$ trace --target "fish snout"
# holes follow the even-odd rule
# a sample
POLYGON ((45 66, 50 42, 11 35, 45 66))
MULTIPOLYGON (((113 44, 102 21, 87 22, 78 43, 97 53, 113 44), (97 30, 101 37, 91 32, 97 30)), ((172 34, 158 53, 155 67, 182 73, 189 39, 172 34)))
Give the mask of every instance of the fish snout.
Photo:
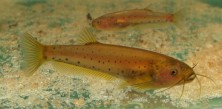
POLYGON ((195 79, 196 77, 196 76, 193 72, 190 76, 189 75, 187 79, 186 77, 186 81, 189 82, 195 79))

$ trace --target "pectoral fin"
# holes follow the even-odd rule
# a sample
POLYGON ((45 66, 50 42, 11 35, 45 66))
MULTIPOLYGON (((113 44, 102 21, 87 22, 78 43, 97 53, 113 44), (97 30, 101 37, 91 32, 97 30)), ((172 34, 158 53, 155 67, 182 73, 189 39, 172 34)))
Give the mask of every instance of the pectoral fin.
POLYGON ((152 89, 152 85, 151 85, 154 81, 153 77, 149 75, 141 75, 143 76, 138 76, 134 78, 128 79, 127 79, 129 86, 130 86, 134 89, 138 91, 143 91, 147 90, 152 89))
POLYGON ((147 81, 149 82, 145 82, 131 85, 133 88, 133 89, 141 91, 149 90, 151 87, 149 87, 149 84, 153 81, 147 81))

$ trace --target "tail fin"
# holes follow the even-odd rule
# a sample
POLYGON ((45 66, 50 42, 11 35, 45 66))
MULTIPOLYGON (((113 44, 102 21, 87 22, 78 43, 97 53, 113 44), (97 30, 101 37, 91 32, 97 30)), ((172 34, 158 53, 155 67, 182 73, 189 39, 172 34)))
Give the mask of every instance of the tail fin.
POLYGON ((27 33, 25 33, 21 38, 19 42, 21 49, 22 59, 21 68, 25 73, 27 76, 31 76, 38 68, 44 61, 43 54, 43 52, 44 46, 42 45, 29 34, 27 33))
POLYGON ((184 28, 186 25, 187 11, 185 9, 181 9, 183 10, 180 10, 174 14, 174 18, 173 22, 178 28, 183 29, 184 29, 184 28))

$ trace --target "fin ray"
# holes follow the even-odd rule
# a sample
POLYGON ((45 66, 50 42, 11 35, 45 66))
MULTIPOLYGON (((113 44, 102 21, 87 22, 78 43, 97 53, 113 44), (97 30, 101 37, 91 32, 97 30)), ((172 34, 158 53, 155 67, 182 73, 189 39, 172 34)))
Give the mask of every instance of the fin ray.
POLYGON ((151 87, 147 87, 149 86, 147 85, 153 81, 147 81, 149 82, 145 82, 136 84, 129 85, 133 87, 133 89, 140 91, 144 91, 149 89, 151 87))
POLYGON ((28 33, 26 33, 20 38, 19 43, 19 44, 21 48, 21 52, 22 56, 20 57, 22 57, 21 68, 25 73, 27 76, 31 76, 38 68, 43 62, 44 61, 43 56, 43 52, 44 46, 42 45, 36 40, 28 33))
POLYGON ((83 45, 93 43, 97 43, 96 35, 92 33, 94 32, 89 28, 85 28, 81 33, 81 36, 76 40, 81 44, 85 44, 83 45))

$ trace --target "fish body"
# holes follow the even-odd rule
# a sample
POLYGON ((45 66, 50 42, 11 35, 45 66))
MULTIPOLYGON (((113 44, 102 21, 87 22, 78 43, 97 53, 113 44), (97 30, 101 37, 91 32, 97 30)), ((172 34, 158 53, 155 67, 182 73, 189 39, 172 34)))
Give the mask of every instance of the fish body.
POLYGON ((88 16, 87 14, 89 20, 91 20, 91 26, 99 30, 120 30, 125 29, 131 27, 136 27, 141 26, 147 28, 156 28, 164 26, 171 24, 174 24, 180 27, 182 22, 183 22, 184 16, 183 17, 184 12, 182 11, 180 11, 174 14, 169 13, 153 12, 152 10, 146 9, 132 9, 134 10, 129 10, 116 12, 107 14, 104 15, 95 19, 92 19, 89 13, 88 16))
MULTIPOLYGON (((24 60, 23 66, 26 73, 32 75, 44 61, 53 61, 63 63, 67 65, 72 65, 74 70, 78 68, 83 68, 80 72, 86 69, 90 69, 83 75, 87 76, 89 74, 100 77, 101 75, 107 75, 112 78, 116 78, 124 81, 123 84, 135 87, 142 89, 151 89, 167 87, 171 86, 179 82, 184 83, 180 81, 189 82, 195 78, 193 69, 186 64, 178 60, 165 55, 150 51, 135 48, 127 47, 116 45, 104 44, 100 43, 93 39, 93 34, 89 32, 81 39, 86 43, 83 45, 43 45, 39 43, 33 38, 27 34, 22 38, 21 48, 22 47, 24 54, 23 56, 24 60)), ((108 77, 104 76, 102 77, 108 77)))

